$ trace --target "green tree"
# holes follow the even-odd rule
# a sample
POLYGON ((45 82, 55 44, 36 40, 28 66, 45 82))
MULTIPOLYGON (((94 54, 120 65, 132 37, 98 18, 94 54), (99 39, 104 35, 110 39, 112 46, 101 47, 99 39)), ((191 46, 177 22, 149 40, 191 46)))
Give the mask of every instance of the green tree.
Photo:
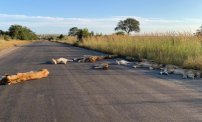
POLYGON ((93 31, 91 31, 90 34, 90 36, 94 36, 95 35, 93 31))
POLYGON ((199 29, 196 30, 196 33, 193 34, 196 36, 201 40, 202 40, 202 24, 199 28, 199 29))
POLYGON ((55 39, 53 38, 55 37, 52 36, 48 37, 49 42, 50 41, 53 41, 55 39))
POLYGON ((68 36, 77 36, 77 34, 79 30, 77 27, 73 27, 69 29, 68 36))
POLYGON ((9 41, 10 39, 11 38, 7 35, 4 35, 4 40, 9 41))
POLYGON ((89 36, 93 36, 94 34, 93 30, 92 32, 88 32, 90 31, 86 28, 82 29, 80 29, 76 27, 73 27, 69 29, 68 37, 69 36, 77 36, 78 41, 82 41, 83 39, 84 38, 85 38, 89 36))
POLYGON ((79 29, 76 35, 77 35, 78 40, 80 41, 84 40, 82 39, 85 38, 91 35, 88 30, 89 29, 85 28, 83 29, 79 29))
POLYGON ((115 27, 115 31, 120 30, 124 31, 128 34, 131 34, 129 33, 134 31, 135 32, 139 32, 140 30, 139 24, 140 25, 139 21, 138 21, 135 19, 131 18, 127 18, 127 19, 122 21, 122 19, 117 25, 117 27, 115 27))
POLYGON ((57 37, 57 39, 62 40, 66 37, 62 34, 61 35, 57 37))
POLYGON ((195 34, 196 36, 200 36, 201 38, 202 34, 202 25, 198 28, 200 29, 197 29, 195 34))
POLYGON ((8 32, 10 37, 13 39, 26 40, 33 40, 37 39, 37 35, 28 28, 26 27, 24 27, 20 25, 11 25, 8 32))
POLYGON ((5 34, 6 33, 2 30, 0 30, 0 36, 5 34))
POLYGON ((81 30, 84 31, 82 33, 84 38, 85 38, 91 35, 91 33, 87 30, 89 29, 85 28, 81 30))

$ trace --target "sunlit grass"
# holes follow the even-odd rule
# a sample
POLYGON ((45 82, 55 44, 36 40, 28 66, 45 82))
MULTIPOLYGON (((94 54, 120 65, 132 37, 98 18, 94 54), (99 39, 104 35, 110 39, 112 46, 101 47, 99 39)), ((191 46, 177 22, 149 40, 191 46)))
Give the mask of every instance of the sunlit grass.
POLYGON ((1 51, 8 48, 16 46, 23 45, 31 43, 31 41, 27 41, 13 40, 7 41, 0 39, 0 51, 1 51))
POLYGON ((187 68, 198 69, 202 70, 202 54, 201 56, 193 57, 188 57, 188 58, 184 63, 184 67, 187 68))
MULTIPOLYGON (((202 42, 199 38, 192 35, 188 33, 171 33, 161 34, 157 33, 159 34, 149 34, 134 36, 116 36, 118 35, 104 36, 90 37, 83 40, 83 42, 78 45, 85 47, 110 53, 115 54, 134 57, 140 59, 148 59, 153 60, 158 63, 167 64, 173 64, 181 66, 189 67, 198 69, 202 69, 202 57, 202 42)), ((76 42, 76 38, 71 37, 71 41, 67 39, 67 42, 69 42, 72 44, 76 42)))

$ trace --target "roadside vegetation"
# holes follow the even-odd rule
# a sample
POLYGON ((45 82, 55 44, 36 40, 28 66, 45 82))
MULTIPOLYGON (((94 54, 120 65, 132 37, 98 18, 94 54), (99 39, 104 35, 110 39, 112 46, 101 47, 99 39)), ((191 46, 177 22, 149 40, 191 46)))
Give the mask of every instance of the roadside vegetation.
POLYGON ((27 41, 17 40, 8 41, 2 40, 0 38, 0 51, 4 50, 5 49, 13 47, 18 46, 29 44, 31 43, 31 41, 27 41))
POLYGON ((36 34, 31 30, 29 28, 19 25, 11 25, 8 30, 9 31, 6 31, 0 30, 0 36, 3 37, 4 40, 8 41, 12 39, 15 40, 36 40, 38 38, 36 34))
POLYGON ((84 47, 109 53, 113 54, 117 54, 122 56, 126 56, 133 57, 137 59, 146 59, 153 60, 158 63, 167 64, 173 64, 186 67, 189 68, 202 69, 202 42, 198 37, 190 35, 191 34, 176 34, 168 33, 166 34, 158 34, 142 35, 136 36, 120 35, 100 36, 96 36, 85 38, 82 43, 77 43, 77 39, 74 37, 70 37, 65 41, 64 42, 72 44, 77 44, 82 47, 84 47))
POLYGON ((27 44, 32 40, 38 39, 43 40, 57 41, 67 43, 74 45, 96 50, 102 51, 107 53, 116 54, 122 56, 126 56, 135 58, 138 60, 145 59, 152 60, 158 63, 165 64, 172 64, 188 68, 198 69, 202 70, 202 25, 194 34, 186 33, 159 33, 145 34, 141 35, 139 34, 131 35, 132 32, 136 33, 140 32, 140 24, 138 20, 131 18, 127 18, 129 19, 119 21, 117 25, 114 29, 116 32, 111 35, 105 35, 98 33, 94 33, 93 31, 89 31, 87 28, 83 28, 73 27, 69 29, 68 36, 62 34, 58 35, 37 35, 30 29, 26 27, 19 25, 11 25, 8 31, 4 31, 0 30, 0 50, 10 47, 23 44, 27 44), (29 40, 29 41, 19 41, 21 40, 29 40))
POLYGON ((113 54, 117 54, 122 56, 126 56, 133 57, 139 60, 144 59, 152 60, 158 63, 165 64, 172 64, 184 67, 185 68, 189 68, 198 69, 202 70, 202 25, 195 34, 185 33, 156 33, 139 35, 139 34, 134 35, 130 35, 131 32, 140 32, 139 23, 137 20, 133 21, 130 17, 129 21, 124 20, 119 22, 115 30, 118 30, 118 32, 112 35, 106 35, 102 36, 96 35, 91 35, 89 32, 89 35, 79 39, 77 33, 76 34, 78 28, 74 27, 74 28, 69 30, 69 36, 64 40, 62 42, 71 44, 87 48, 101 51, 113 54), (73 29, 73 35, 71 34, 73 29))
POLYGON ((23 45, 31 43, 32 40, 36 40, 38 38, 36 34, 28 28, 26 27, 24 27, 20 25, 11 25, 8 30, 9 31, 6 31, 0 30, 0 51, 4 49, 9 48, 15 46, 23 45))

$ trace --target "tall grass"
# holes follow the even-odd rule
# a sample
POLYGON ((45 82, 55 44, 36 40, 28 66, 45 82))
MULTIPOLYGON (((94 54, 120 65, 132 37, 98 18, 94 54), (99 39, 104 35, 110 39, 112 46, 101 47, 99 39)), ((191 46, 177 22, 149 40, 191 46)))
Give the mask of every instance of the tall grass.
MULTIPOLYGON (((108 36, 90 37, 83 40, 83 42, 78 45, 85 47, 110 53, 115 54, 134 57, 140 59, 148 59, 153 60, 158 63, 167 64, 173 64, 186 67, 190 67, 198 69, 202 69, 202 56, 202 42, 199 38, 187 33, 168 33, 164 34, 148 34, 136 36, 120 36, 114 35, 108 36)), ((76 39, 72 39, 71 42, 72 43, 76 41, 76 39)))
POLYGON ((8 48, 16 46, 30 44, 31 42, 32 41, 27 41, 13 40, 7 41, 0 38, 0 51, 1 51, 8 48))

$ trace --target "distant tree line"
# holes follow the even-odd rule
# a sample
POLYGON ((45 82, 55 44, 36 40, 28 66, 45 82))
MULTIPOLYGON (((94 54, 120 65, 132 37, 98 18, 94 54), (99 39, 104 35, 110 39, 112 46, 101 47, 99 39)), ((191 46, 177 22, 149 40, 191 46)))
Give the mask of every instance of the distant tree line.
MULTIPOLYGON (((125 35, 126 32, 128 35, 132 32, 134 31, 135 32, 139 32, 140 30, 139 24, 140 25, 139 21, 136 21, 138 20, 131 18, 129 18, 123 21, 120 21, 116 27, 115 26, 115 31, 119 31, 114 34, 119 35, 125 35)), ((69 29, 68 36, 76 36, 78 40, 78 41, 82 41, 85 38, 90 36, 94 36, 103 35, 101 34, 97 34, 95 35, 93 31, 89 32, 87 28, 81 29, 77 27, 73 27, 69 29)))
MULTIPOLYGON (((34 40, 38 39, 38 37, 32 30, 24 26, 18 25, 11 25, 7 31, 0 30, 0 37, 2 37, 6 40, 12 39, 25 40, 34 40)), ((132 31, 133 32, 140 32, 140 22, 137 20, 133 18, 128 18, 124 20, 120 20, 117 25, 114 29, 116 31, 115 35, 130 35, 132 31)), ((83 28, 73 27, 69 29, 68 36, 75 36, 79 42, 82 42, 84 38, 90 37, 93 36, 101 36, 104 34, 100 33, 96 33, 96 35, 93 31, 89 31, 87 28, 83 28)), ((56 35, 48 35, 42 38, 39 37, 40 39, 49 40, 65 40, 65 35, 61 34, 61 35, 54 36, 56 35)), ((195 31, 197 32, 193 34, 196 36, 202 38, 202 26, 200 26, 200 28, 195 31)))
POLYGON ((24 40, 35 40, 37 39, 37 35, 30 29, 24 26, 18 25, 11 25, 8 30, 9 31, 6 31, 0 30, 0 36, 3 36, 5 40, 13 39, 24 40))
POLYGON ((39 34, 38 36, 39 40, 47 40, 51 41, 60 40, 65 40, 65 35, 61 34, 60 35, 56 34, 40 34, 42 35, 39 34))

